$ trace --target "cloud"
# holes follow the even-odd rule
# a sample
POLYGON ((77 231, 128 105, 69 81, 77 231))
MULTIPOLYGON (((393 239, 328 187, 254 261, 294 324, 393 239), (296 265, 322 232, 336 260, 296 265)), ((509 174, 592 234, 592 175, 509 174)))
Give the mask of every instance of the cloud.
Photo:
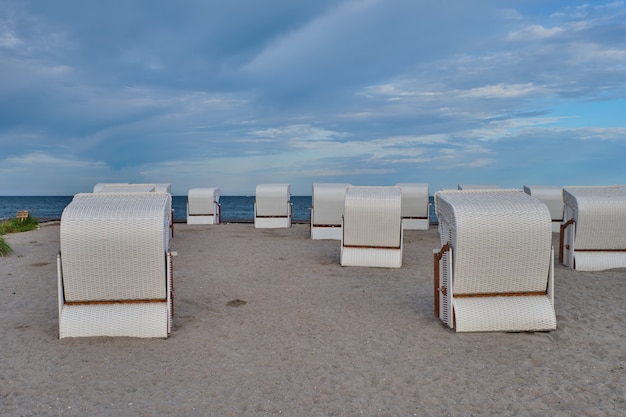
POLYGON ((554 38, 564 33, 565 29, 561 27, 546 28, 538 24, 534 24, 517 31, 511 32, 506 35, 506 40, 513 41, 522 41, 526 42, 531 41, 543 41, 547 39, 554 38))

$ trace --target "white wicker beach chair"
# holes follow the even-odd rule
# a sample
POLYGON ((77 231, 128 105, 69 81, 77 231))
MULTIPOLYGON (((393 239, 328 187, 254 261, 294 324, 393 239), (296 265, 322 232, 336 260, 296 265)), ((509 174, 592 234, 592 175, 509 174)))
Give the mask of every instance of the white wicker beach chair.
POLYGON ((261 184, 256 186, 256 193, 254 205, 254 220, 255 228, 287 228, 291 227, 292 221, 292 204, 290 200, 291 196, 289 184, 261 184))
POLYGON ((310 216, 311 235, 311 239, 324 239, 341 240, 342 232, 342 220, 344 209, 345 191, 350 184, 338 183, 314 183, 312 186, 312 204, 310 216))
POLYGON ((220 224, 221 220, 221 206, 219 202, 220 194, 220 188, 193 188, 188 191, 187 214, 187 224, 210 224, 208 225, 220 224))
POLYGON ((402 192, 402 222, 404 230, 428 230, 430 223, 430 216, 429 189, 427 183, 399 183, 395 185, 400 187, 402 192))
POLYGON ((556 328, 556 317, 554 308, 553 255, 550 212, 543 203, 519 190, 500 190, 440 191, 435 194, 435 201, 442 247, 434 252, 434 293, 435 315, 449 327, 459 332, 488 331, 528 331, 551 330, 556 328))
POLYGON ((340 262, 342 266, 353 266, 376 267, 398 268, 402 266, 403 234, 401 211, 401 191, 399 187, 359 187, 349 186, 346 191, 343 217, 340 262))
POLYGON ((563 188, 564 210, 564 216, 560 234, 559 260, 566 266, 583 271, 599 271, 614 268, 626 267, 626 186, 581 186, 563 188))
POLYGON ((564 206, 563 199, 563 192, 562 187, 537 185, 524 185, 524 192, 542 201, 548 208, 550 212, 552 220, 552 233, 559 233, 561 224, 563 219, 564 206))
POLYGON ((61 251, 57 257, 58 277, 59 337, 121 336, 138 337, 166 337, 170 334, 173 311, 173 292, 172 257, 175 253, 170 252, 169 214, 172 197, 167 193, 144 193, 107 193, 77 194, 63 212, 60 227, 60 241, 61 251))

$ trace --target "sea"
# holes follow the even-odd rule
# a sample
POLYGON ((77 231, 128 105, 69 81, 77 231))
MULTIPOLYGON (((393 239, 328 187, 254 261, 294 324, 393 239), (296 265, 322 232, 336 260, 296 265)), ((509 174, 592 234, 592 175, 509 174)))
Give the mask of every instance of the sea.
MULTIPOLYGON (((16 217, 17 211, 28 210, 31 216, 37 218, 40 222, 60 219, 64 209, 71 201, 74 196, 0 196, 0 220, 16 217)), ((254 222, 254 196, 220 196, 222 222, 254 222)), ((293 221, 309 223, 312 200, 311 196, 291 196, 293 221)), ((186 222, 187 196, 172 196, 172 207, 174 211, 174 221, 179 222, 186 222)), ((431 205, 431 223, 436 222, 433 203, 431 205)), ((430 196, 431 204, 434 198, 430 196)))

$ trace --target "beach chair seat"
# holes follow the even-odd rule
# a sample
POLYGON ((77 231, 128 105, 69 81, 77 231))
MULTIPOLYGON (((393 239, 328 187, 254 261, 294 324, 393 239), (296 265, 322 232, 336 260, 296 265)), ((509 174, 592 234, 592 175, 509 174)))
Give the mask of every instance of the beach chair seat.
POLYGON ((564 210, 564 215, 560 233, 559 261, 570 268, 582 271, 599 271, 609 269, 626 267, 626 186, 575 186, 563 188, 564 210))
POLYGON ((345 192, 350 184, 338 183, 314 183, 312 186, 312 204, 310 216, 311 239, 322 239, 341 240, 342 232, 342 220, 344 209, 345 192))
POLYGON ((193 188, 188 191, 187 214, 187 224, 207 224, 211 225, 216 224, 220 224, 221 220, 221 207, 219 202, 220 194, 220 188, 193 188))
POLYGON ((254 220, 255 228, 290 228, 292 224, 292 204, 290 200, 291 196, 289 184, 259 184, 256 188, 256 192, 254 206, 254 220))
POLYGON ((60 229, 60 252, 57 257, 58 287, 59 337, 121 336, 136 337, 158 337, 165 338, 170 334, 173 309, 172 253, 169 246, 170 239, 168 214, 171 206, 171 195, 167 193, 147 192, 148 193, 105 193, 77 194, 62 213, 60 229))
POLYGON ((440 191, 435 194, 436 213, 439 220, 439 229, 442 247, 434 251, 434 296, 435 314, 444 324, 458 332, 495 331, 526 331, 551 330, 556 328, 556 317, 554 307, 553 255, 550 213, 545 204, 520 190, 494 189, 490 190, 452 190, 440 191))
POLYGON ((346 190, 343 216, 340 260, 341 266, 355 266, 397 268, 402 267, 403 233, 401 211, 401 191, 399 187, 385 187, 349 186, 346 190))
POLYGON ((564 206, 563 199, 563 192, 562 187, 537 185, 527 185, 523 186, 524 192, 542 201, 548 208, 550 212, 552 220, 552 233, 559 233, 561 224, 563 219, 564 206))
POLYGON ((399 183, 395 185, 400 188, 402 192, 402 222, 404 230, 428 230, 430 223, 430 213, 429 190, 427 183, 399 183))

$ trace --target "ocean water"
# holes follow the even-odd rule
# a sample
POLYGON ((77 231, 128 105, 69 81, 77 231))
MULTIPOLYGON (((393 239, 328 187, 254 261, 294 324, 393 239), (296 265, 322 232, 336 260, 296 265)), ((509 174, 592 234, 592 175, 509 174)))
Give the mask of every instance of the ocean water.
MULTIPOLYGON (((41 220, 60 219, 64 208, 71 202, 73 196, 60 196, 22 197, 11 196, 7 197, 0 197, 0 219, 16 217, 17 210, 29 210, 32 216, 41 220)), ((223 222, 254 221, 254 196, 220 196, 220 200, 223 222)), ((293 221, 309 221, 310 217, 311 196, 292 196, 291 200, 293 204, 293 221)), ((187 196, 173 196, 172 203, 175 220, 186 222, 187 196)))
MULTIPOLYGON (((0 219, 14 218, 19 210, 29 210, 32 216, 40 220, 60 219, 64 208, 71 202, 73 196, 37 196, 22 197, 12 196, 4 197, 0 196, 0 219)), ((254 220, 254 196, 220 196, 221 209, 223 222, 250 222, 254 220)), ((309 222, 310 218, 311 196, 292 196, 291 201, 293 205, 293 220, 297 222, 309 222)), ((174 217, 176 221, 186 221, 186 214, 187 196, 173 196, 172 203, 174 211, 174 217)), ((431 222, 436 222, 433 204, 431 205, 431 222)), ((431 195, 430 199, 432 203, 433 199, 431 195)))

